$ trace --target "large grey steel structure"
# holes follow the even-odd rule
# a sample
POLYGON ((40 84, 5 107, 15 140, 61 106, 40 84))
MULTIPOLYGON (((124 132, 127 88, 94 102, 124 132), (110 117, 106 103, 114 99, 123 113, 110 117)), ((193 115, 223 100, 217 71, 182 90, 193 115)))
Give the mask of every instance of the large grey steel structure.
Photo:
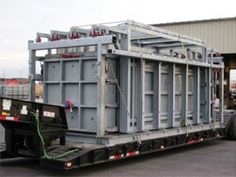
POLYGON ((49 34, 37 33, 37 42, 29 41, 29 67, 31 90, 30 100, 34 102, 35 94, 35 81, 39 80, 43 82, 44 88, 44 103, 65 105, 67 109, 66 113, 69 130, 67 137, 72 140, 79 142, 102 144, 109 146, 117 144, 171 136, 181 134, 224 127, 223 116, 223 73, 224 65, 220 57, 217 57, 217 51, 207 48, 202 40, 182 35, 158 28, 127 20, 116 25, 107 25, 101 24, 83 27, 72 27, 69 32, 53 31, 49 34), (220 103, 217 110, 214 105, 214 96, 218 87, 220 95, 220 103), (41 63, 42 70, 38 72, 36 70, 37 62, 41 63), (216 111, 219 111, 218 117, 214 116, 216 111))

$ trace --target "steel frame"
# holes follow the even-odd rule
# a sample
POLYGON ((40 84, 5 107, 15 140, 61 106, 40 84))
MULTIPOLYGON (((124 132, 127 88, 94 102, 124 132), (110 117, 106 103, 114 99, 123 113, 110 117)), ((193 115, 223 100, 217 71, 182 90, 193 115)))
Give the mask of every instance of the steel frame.
MULTIPOLYGON (((180 133, 183 133, 186 128, 175 128, 167 131, 162 125, 161 112, 160 108, 162 103, 160 101, 162 96, 161 89, 161 76, 162 64, 169 63, 171 64, 169 80, 170 87, 168 91, 169 97, 169 103, 172 103, 168 109, 167 117, 171 117, 165 126, 170 125, 173 127, 180 125, 175 122, 175 94, 175 87, 176 65, 180 65, 183 69, 183 84, 182 82, 183 92, 182 117, 187 119, 189 114, 193 114, 194 119, 188 121, 199 125, 192 125, 191 132, 204 130, 223 127, 223 73, 224 64, 220 61, 215 65, 213 55, 214 51, 208 49, 203 41, 198 39, 175 33, 158 28, 131 21, 127 21, 126 23, 116 26, 111 27, 102 25, 96 25, 92 28, 106 29, 106 35, 93 37, 86 36, 78 39, 71 40, 67 38, 61 40, 37 43, 29 42, 29 62, 30 84, 31 88, 30 95, 30 99, 34 102, 35 92, 35 80, 42 80, 46 85, 48 81, 44 81, 45 75, 36 74, 36 61, 41 61, 46 59, 36 56, 36 52, 40 50, 46 50, 49 56, 52 49, 66 50, 72 48, 86 47, 95 46, 95 53, 92 57, 97 58, 97 97, 97 130, 94 135, 88 135, 81 130, 77 130, 76 136, 71 135, 74 133, 67 134, 73 139, 77 141, 91 142, 100 144, 113 145, 117 143, 137 141, 137 136, 141 139, 148 139, 169 136, 180 133), (124 93, 125 101, 120 96, 119 104, 125 104, 127 108, 119 107, 119 131, 128 133, 128 135, 122 136, 111 136, 106 134, 106 117, 105 112, 106 106, 106 75, 105 71, 107 66, 106 60, 110 58, 123 62, 120 68, 120 85, 121 89, 124 93), (154 84, 154 90, 159 92, 147 93, 155 98, 154 104, 157 110, 153 114, 155 118, 151 119, 155 122, 155 128, 164 130, 157 130, 152 133, 144 126, 145 88, 145 61, 153 61, 158 63, 152 72, 158 75, 154 84), (211 94, 212 72, 213 68, 218 69, 220 74, 220 82, 221 86, 220 95, 220 124, 216 124, 212 127, 212 118, 211 114, 212 100, 211 94), (194 72, 196 76, 196 80, 195 85, 196 91, 189 93, 188 83, 189 77, 189 67, 195 67, 194 72), (130 81, 131 77, 131 71, 134 64, 134 60, 140 63, 140 71, 141 75, 133 85, 130 81), (205 73, 203 77, 205 86, 203 92, 207 98, 204 109, 205 113, 201 112, 200 93, 201 88, 200 81, 201 72, 205 73), (186 51, 185 59, 173 56, 171 51, 167 57, 160 52, 167 49, 172 50, 181 50, 186 51), (134 125, 137 121, 137 127, 131 126, 129 121, 131 117, 128 111, 141 108, 139 112, 141 116, 136 120, 132 120, 134 125), (137 92, 131 92, 131 88, 135 84, 143 86, 140 89, 141 97, 138 101, 143 104, 140 106, 133 103, 137 101, 137 92), (192 113, 187 112, 189 94, 196 99, 192 113), (201 58, 195 60, 195 48, 191 51, 190 47, 198 48, 201 58), (132 49, 136 47, 136 52, 132 49), (148 130, 148 134, 143 132, 148 130)), ((73 30, 82 31, 85 36, 87 31, 76 27, 70 29, 73 30)), ((49 39, 48 35, 44 34, 42 36, 49 39)), ((63 69, 61 68, 61 78, 63 69)), ((72 31, 63 33, 68 34, 72 31)))

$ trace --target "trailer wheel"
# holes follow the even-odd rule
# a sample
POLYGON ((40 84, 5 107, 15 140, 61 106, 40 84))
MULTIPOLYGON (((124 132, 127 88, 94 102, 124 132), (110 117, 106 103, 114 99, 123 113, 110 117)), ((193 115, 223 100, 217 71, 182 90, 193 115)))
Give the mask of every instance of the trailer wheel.
POLYGON ((229 121, 228 122, 226 126, 225 131, 227 138, 236 140, 236 114, 233 114, 229 121))

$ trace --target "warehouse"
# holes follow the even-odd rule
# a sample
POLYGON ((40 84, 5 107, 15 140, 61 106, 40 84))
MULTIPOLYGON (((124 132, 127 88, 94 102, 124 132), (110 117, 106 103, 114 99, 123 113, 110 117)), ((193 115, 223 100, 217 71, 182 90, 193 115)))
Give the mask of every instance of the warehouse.
POLYGON ((25 99, 25 100, 29 98, 29 82, 28 78, 0 78, 0 96, 7 97, 15 98, 20 99, 25 99))
POLYGON ((235 102, 231 99, 231 93, 235 92, 236 72, 236 17, 230 17, 228 18, 211 19, 205 20, 187 21, 183 22, 163 23, 159 24, 155 24, 152 26, 160 27, 168 30, 177 32, 181 34, 184 34, 192 36, 203 39, 206 42, 207 46, 214 48, 219 50, 220 55, 224 57, 225 69, 225 86, 224 90, 225 100, 225 104, 229 108, 235 108, 235 102))
MULTIPOLYGON (((29 79, 27 78, 0 78, 0 96, 3 97, 8 97, 13 98, 26 100, 29 99, 29 79)), ((42 84, 38 82, 37 84, 36 82, 36 97, 37 101, 41 102, 42 92, 42 84)))

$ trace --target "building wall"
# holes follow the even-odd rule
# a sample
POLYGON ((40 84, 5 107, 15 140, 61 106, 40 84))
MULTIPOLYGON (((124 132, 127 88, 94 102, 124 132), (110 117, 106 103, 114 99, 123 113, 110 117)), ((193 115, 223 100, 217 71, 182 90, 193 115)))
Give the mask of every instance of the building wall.
POLYGON ((0 78, 0 96, 3 97, 7 97, 11 98, 27 100, 29 97, 29 79, 25 78, 0 78))
POLYGON ((198 21, 186 22, 173 23, 163 24, 159 24, 153 25, 159 27, 179 33, 203 39, 209 47, 213 48, 218 49, 220 53, 236 53, 236 17, 232 17, 234 18, 217 19, 209 20, 198 21))

